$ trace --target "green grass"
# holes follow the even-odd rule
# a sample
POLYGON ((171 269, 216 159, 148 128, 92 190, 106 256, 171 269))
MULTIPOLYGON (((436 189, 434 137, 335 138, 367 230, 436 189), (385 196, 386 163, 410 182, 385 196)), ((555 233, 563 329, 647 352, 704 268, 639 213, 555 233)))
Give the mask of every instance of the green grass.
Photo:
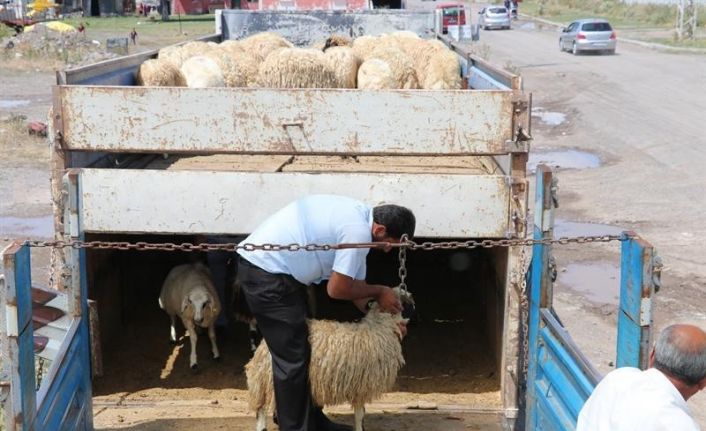
POLYGON ((706 39, 697 39, 691 40, 677 41, 673 38, 670 39, 666 38, 649 38, 645 41, 671 46, 683 48, 689 48, 706 49, 706 39))
MULTIPOLYGON (((521 12, 536 16, 540 16, 554 21, 566 23, 579 18, 606 18, 615 26, 619 28, 662 28, 666 29, 674 27, 676 20, 676 5, 634 4, 626 4, 619 0, 524 0, 520 7, 521 12)), ((698 13, 699 21, 698 26, 703 27, 706 22, 706 7, 700 5, 698 13)))
POLYGON ((0 24, 0 39, 2 39, 6 37, 14 35, 14 31, 9 27, 3 24, 0 24))
POLYGON ((178 33, 181 28, 181 32, 191 35, 198 35, 211 34, 215 32, 214 15, 210 14, 209 15, 187 16, 172 16, 170 21, 162 22, 160 18, 152 20, 147 17, 139 16, 109 17, 111 18, 89 17, 63 20, 64 22, 77 27, 80 23, 84 23, 88 35, 92 32, 127 34, 134 28, 138 31, 138 35, 143 36, 155 36, 165 33, 178 33))

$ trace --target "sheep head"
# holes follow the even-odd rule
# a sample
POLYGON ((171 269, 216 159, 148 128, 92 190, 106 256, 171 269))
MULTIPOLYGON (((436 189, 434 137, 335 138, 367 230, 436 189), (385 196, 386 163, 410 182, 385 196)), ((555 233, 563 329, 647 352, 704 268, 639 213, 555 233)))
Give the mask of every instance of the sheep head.
POLYGON ((220 308, 205 288, 198 288, 190 291, 188 296, 185 297, 182 302, 182 315, 190 319, 196 324, 203 327, 208 327, 213 322, 220 312, 220 308))

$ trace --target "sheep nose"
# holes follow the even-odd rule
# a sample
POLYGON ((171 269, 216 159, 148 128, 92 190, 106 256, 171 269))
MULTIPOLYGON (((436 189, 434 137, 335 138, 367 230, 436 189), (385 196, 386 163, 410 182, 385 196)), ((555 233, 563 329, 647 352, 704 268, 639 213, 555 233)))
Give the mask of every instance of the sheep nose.
POLYGON ((203 317, 195 317, 194 320, 197 323, 201 323, 203 321, 203 317))

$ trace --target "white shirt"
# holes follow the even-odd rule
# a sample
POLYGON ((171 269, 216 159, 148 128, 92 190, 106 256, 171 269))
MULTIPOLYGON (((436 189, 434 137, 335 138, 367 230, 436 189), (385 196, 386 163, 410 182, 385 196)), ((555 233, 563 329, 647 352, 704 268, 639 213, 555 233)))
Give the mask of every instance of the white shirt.
POLYGON ((643 371, 629 366, 611 371, 597 386, 581 410, 578 419, 577 431, 699 431, 701 427, 692 419, 687 403, 671 382, 658 370, 653 368, 643 371))
MULTIPOLYGON (((348 197, 329 195, 311 195, 291 203, 268 218, 241 243, 262 244, 334 244, 368 242, 372 241, 372 210, 363 203, 348 197)), ((301 283, 307 285, 320 282, 330 277, 332 270, 358 280, 366 279, 366 259, 369 249, 344 249, 327 251, 252 251, 238 250, 240 255, 253 264, 271 273, 289 274, 301 283)))

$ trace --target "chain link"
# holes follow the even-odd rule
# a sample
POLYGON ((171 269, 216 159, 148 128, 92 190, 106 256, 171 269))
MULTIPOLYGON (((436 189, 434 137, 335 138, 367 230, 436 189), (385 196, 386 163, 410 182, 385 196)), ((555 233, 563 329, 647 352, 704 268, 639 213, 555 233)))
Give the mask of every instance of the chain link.
MULTIPOLYGON (((603 243, 615 241, 624 241, 632 237, 628 234, 624 233, 620 235, 607 235, 585 236, 536 239, 493 239, 458 241, 426 242, 419 243, 405 238, 400 243, 382 242, 327 244, 266 244, 208 243, 151 243, 145 242, 109 241, 51 240, 47 241, 37 240, 20 240, 23 245, 39 248, 49 247, 51 248, 136 250, 141 251, 179 251, 194 252, 227 251, 233 252, 238 250, 253 251, 259 250, 266 251, 326 251, 344 249, 377 248, 399 248, 400 252, 408 250, 419 250, 428 251, 440 249, 469 249, 519 246, 523 247, 541 244, 546 245, 557 244, 561 245, 595 243, 603 243)), ((12 242, 18 240, 11 238, 2 238, 3 242, 12 242)), ((403 274, 400 272, 401 279, 403 274)))
MULTIPOLYGON (((407 292, 406 277, 407 277, 406 260, 406 255, 407 247, 400 247, 398 256, 399 260, 399 267, 398 274, 400 279, 399 288, 405 292, 407 292)), ((401 243, 405 243, 409 242, 407 234, 403 234, 400 240, 401 243)))

